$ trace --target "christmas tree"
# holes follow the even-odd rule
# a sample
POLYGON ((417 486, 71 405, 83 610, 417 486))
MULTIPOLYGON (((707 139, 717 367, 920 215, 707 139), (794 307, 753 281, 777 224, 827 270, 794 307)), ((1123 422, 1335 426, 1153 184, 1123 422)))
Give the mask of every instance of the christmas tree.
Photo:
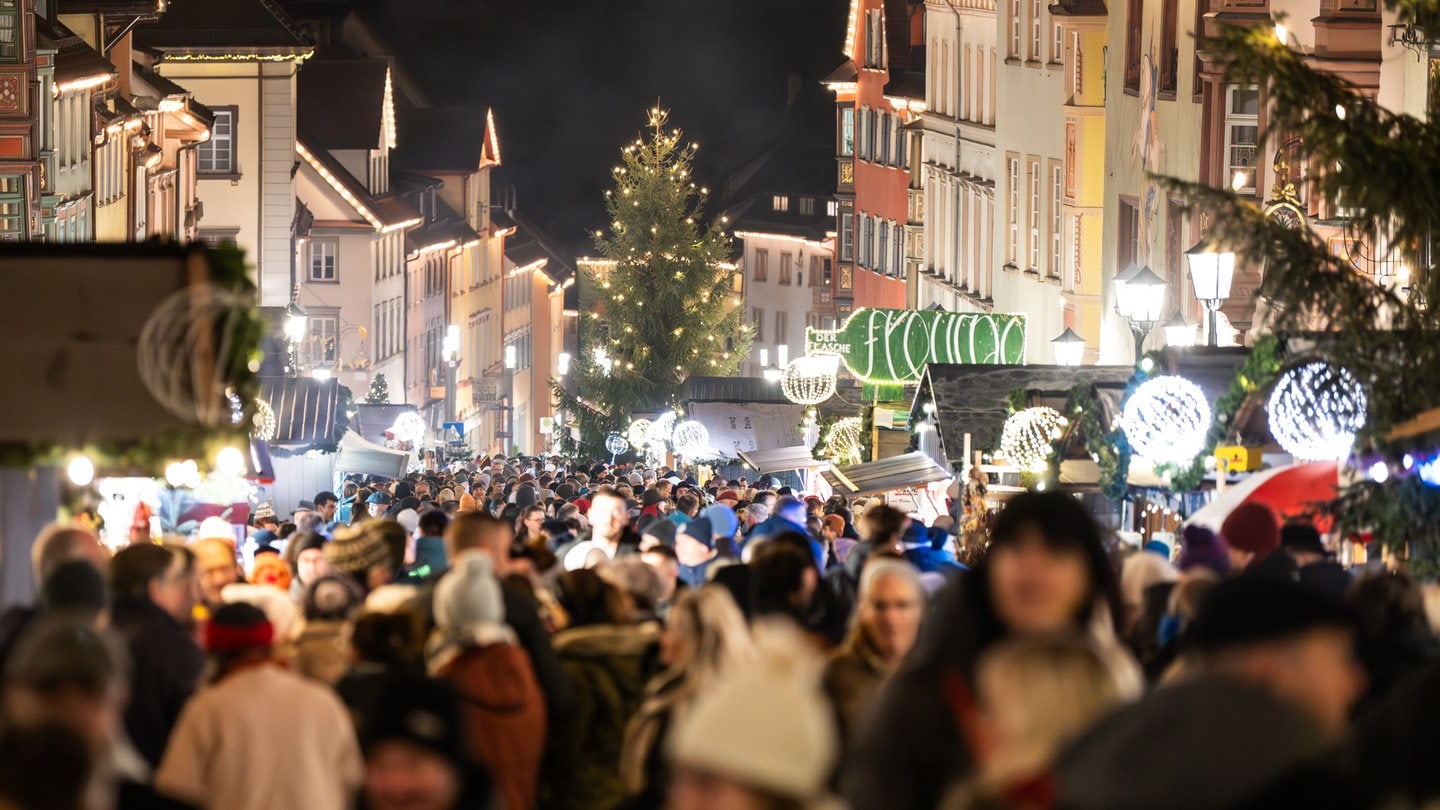
MULTIPOLYGON (((1226 191, 1171 179, 1165 181, 1209 218, 1208 234, 1217 247, 1235 251, 1239 261, 1265 269, 1259 294, 1269 306, 1268 325, 1277 335, 1293 337, 1288 366, 1319 359, 1347 369, 1365 387, 1369 418, 1356 439, 1350 464, 1361 470, 1357 482, 1343 485, 1338 500, 1328 507, 1343 535, 1370 535, 1392 547, 1408 549, 1413 572, 1430 578, 1440 574, 1440 491, 1425 482, 1425 464, 1435 463, 1436 435, 1400 442, 1386 438, 1396 425, 1440 404, 1440 273, 1434 272, 1436 226, 1440 226, 1440 122, 1436 118, 1436 79, 1432 70, 1428 118, 1388 110, 1341 78, 1312 66, 1310 57, 1279 39, 1283 28, 1227 28, 1202 46, 1226 66, 1225 82, 1253 83, 1260 77, 1269 106, 1263 144, 1276 151, 1277 183, 1290 183, 1290 165, 1311 167, 1305 182, 1340 225, 1348 250, 1334 250, 1327 233, 1267 214, 1261 207, 1226 191)), ((1432 0, 1387 0, 1400 30, 1427 44, 1440 37, 1440 6, 1432 0)))
POLYGON ((372 378, 369 389, 365 399, 366 404, 378 405, 390 403, 390 393, 387 379, 383 373, 378 373, 372 378))
POLYGON ((719 222, 706 222, 704 211, 707 189, 698 188, 691 172, 696 144, 683 145, 680 129, 666 129, 668 113, 657 106, 649 111, 649 125, 640 138, 622 149, 622 164, 613 170, 614 188, 606 192, 610 231, 597 231, 595 241, 603 261, 581 274, 581 356, 576 365, 576 395, 551 380, 559 405, 580 424, 580 447, 562 448, 601 457, 607 433, 624 431, 634 412, 675 406, 682 384, 690 375, 723 376, 733 375, 750 349, 751 332, 741 321, 740 302, 734 284, 735 269, 729 260, 731 245, 719 222))

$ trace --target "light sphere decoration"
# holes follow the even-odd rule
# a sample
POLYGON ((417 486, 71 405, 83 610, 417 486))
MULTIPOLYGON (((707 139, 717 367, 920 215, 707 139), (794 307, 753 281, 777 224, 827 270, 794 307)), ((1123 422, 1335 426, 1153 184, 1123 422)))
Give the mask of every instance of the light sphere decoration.
POLYGON ((255 403, 255 413, 252 419, 251 433, 254 438, 261 441, 270 441, 275 437, 278 427, 278 420, 272 407, 266 400, 256 398, 255 403))
POLYGON ((1156 377, 1140 385, 1126 402, 1123 409, 1122 426, 1127 439, 1138 455, 1154 464, 1187 465, 1204 449, 1212 415, 1208 400, 1200 388, 1183 377, 1169 375, 1156 377))
POLYGON ((1055 409, 1039 405, 1019 411, 1009 417, 1003 427, 999 450, 1001 454, 1022 470, 1033 473, 1044 472, 1054 451, 1053 443, 1062 436, 1068 421, 1055 409))
POLYGON ((413 446, 419 446, 423 441, 426 430, 426 421, 415 412, 406 412, 399 415, 390 429, 399 442, 409 444, 413 446))
POLYGON ((861 463, 861 446, 862 420, 858 417, 845 417, 838 420, 828 428, 825 438, 827 450, 830 457, 837 462, 849 465, 861 463))
POLYGON ((617 455, 625 452, 630 448, 630 444, 625 437, 617 432, 613 432, 608 434, 605 440, 605 449, 613 455, 617 455))
POLYGON ((708 451, 710 438, 707 427, 700 423, 695 421, 684 421, 675 426, 672 436, 672 444, 676 452, 683 455, 690 456, 708 451))
POLYGON ((179 290, 166 298, 148 314, 135 347, 139 378, 153 398, 167 410, 187 423, 213 428, 233 423, 232 383, 229 370, 246 366, 245 348, 241 340, 248 328, 247 322, 255 301, 248 295, 207 285, 179 290))
POLYGON ((630 445, 636 447, 644 447, 647 443, 648 434, 652 426, 652 420, 645 418, 640 418, 632 421, 627 431, 626 436, 630 445))
POLYGON ((803 405, 816 405, 827 400, 836 393, 839 357, 826 355, 809 355, 796 358, 786 365, 780 380, 782 393, 791 401, 803 405))
POLYGON ((1271 433, 1283 449, 1296 458, 1306 461, 1340 459, 1348 455, 1353 447, 1356 433, 1365 426, 1368 400, 1362 385, 1347 369, 1324 361, 1314 361, 1286 370, 1278 379, 1266 406, 1271 433))
POLYGON ((675 411, 667 411, 655 419, 647 430, 645 444, 649 446, 664 447, 671 438, 677 419, 675 411))

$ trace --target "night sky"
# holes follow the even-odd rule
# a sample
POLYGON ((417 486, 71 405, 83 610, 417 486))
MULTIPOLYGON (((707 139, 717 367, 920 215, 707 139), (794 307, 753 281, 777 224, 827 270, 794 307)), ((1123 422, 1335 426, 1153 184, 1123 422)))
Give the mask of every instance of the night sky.
MULTIPOLYGON (((755 151, 785 105, 788 74, 797 73, 813 85, 840 64, 848 0, 362 0, 396 47, 402 62, 437 104, 472 103, 495 107, 504 164, 499 183, 516 187, 520 209, 548 229, 556 240, 583 253, 590 249, 585 233, 603 225, 603 192, 622 145, 637 134, 657 96, 672 112, 671 122, 700 143, 697 177, 715 185, 717 168, 755 151)), ((834 125, 823 102, 809 106, 809 117, 821 132, 834 125)))

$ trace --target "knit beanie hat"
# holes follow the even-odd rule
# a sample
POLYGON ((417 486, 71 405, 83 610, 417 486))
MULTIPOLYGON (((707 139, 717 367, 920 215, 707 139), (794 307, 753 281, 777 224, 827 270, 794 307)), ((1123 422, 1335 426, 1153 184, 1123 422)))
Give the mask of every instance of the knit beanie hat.
POLYGON ((460 496, 459 501, 458 512, 471 512, 478 511, 478 506, 474 497, 470 493, 466 493, 460 496))
POLYGON ((1355 618, 1338 595, 1288 579, 1253 574, 1244 574, 1216 585, 1205 598, 1188 634, 1187 642, 1198 649, 1211 651, 1295 637, 1310 630, 1322 628, 1351 628, 1355 618))
POLYGON ((389 552, 379 533, 365 531, 358 526, 344 529, 337 529, 331 541, 325 545, 325 558, 332 569, 362 579, 371 568, 386 564, 389 559, 389 552))
POLYGON ((843 518, 835 514, 825 515, 822 521, 824 526, 828 528, 838 536, 843 533, 845 526, 845 522, 843 518))
POLYGON ((1182 572, 1198 566, 1204 566, 1223 576, 1229 571, 1229 557, 1223 541, 1209 528, 1196 524, 1184 527, 1182 535, 1181 551, 1177 565, 1182 572))
POLYGON ((782 624, 760 623, 754 635, 760 656, 755 665, 732 670, 696 696, 690 711, 679 717, 668 742, 672 762, 714 773, 760 791, 803 801, 820 798, 839 750, 833 714, 820 689, 820 662, 812 656, 799 630, 782 624))
POLYGON ((433 600, 434 619, 438 630, 449 640, 457 643, 481 645, 503 641, 513 641, 513 635, 505 624, 505 614, 501 586, 489 558, 478 550, 472 549, 457 555, 451 568, 436 585, 433 600))
POLYGON ((739 529, 739 520, 734 510, 725 504, 715 504, 705 509, 699 516, 709 520, 714 537, 734 538, 739 529))
POLYGON ((680 530, 680 534, 687 536, 701 543, 711 549, 715 549, 715 535, 710 520, 704 517, 700 517, 689 522, 680 530))
POLYGON ((253 605, 243 602, 236 602, 221 606, 204 626, 203 635, 203 647, 207 652, 220 654, 233 653, 248 649, 269 648, 274 640, 274 629, 263 610, 253 605))
POLYGON ((1246 502, 1235 508, 1225 519, 1221 528, 1221 536, 1229 546, 1235 549, 1254 553, 1259 558, 1263 558, 1278 549, 1280 541, 1280 525, 1275 513, 1268 507, 1260 503, 1246 502))
POLYGON ((641 532, 642 537, 653 537, 662 545, 673 548, 678 528, 675 522, 665 519, 660 519, 651 522, 641 532))
POLYGON ((290 589, 292 581, 292 573, 288 564, 274 554, 268 554, 255 557, 249 580, 252 584, 272 586, 286 592, 290 589))
POLYGON ((274 640, 287 640, 299 614, 299 607, 291 597, 288 590, 281 590, 272 586, 251 584, 242 582, 225 586, 221 592, 221 598, 226 604, 245 603, 260 609, 265 615, 272 629, 274 640))

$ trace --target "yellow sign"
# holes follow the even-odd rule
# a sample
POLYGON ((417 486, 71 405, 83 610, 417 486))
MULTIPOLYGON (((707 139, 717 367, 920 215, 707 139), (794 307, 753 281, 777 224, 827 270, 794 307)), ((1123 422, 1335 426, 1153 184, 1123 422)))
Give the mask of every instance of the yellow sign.
POLYGON ((1262 453, 1260 448, 1256 447, 1232 446, 1221 446, 1216 448, 1214 455, 1217 463, 1217 469, 1229 472, 1245 472, 1259 469, 1262 464, 1262 453))

